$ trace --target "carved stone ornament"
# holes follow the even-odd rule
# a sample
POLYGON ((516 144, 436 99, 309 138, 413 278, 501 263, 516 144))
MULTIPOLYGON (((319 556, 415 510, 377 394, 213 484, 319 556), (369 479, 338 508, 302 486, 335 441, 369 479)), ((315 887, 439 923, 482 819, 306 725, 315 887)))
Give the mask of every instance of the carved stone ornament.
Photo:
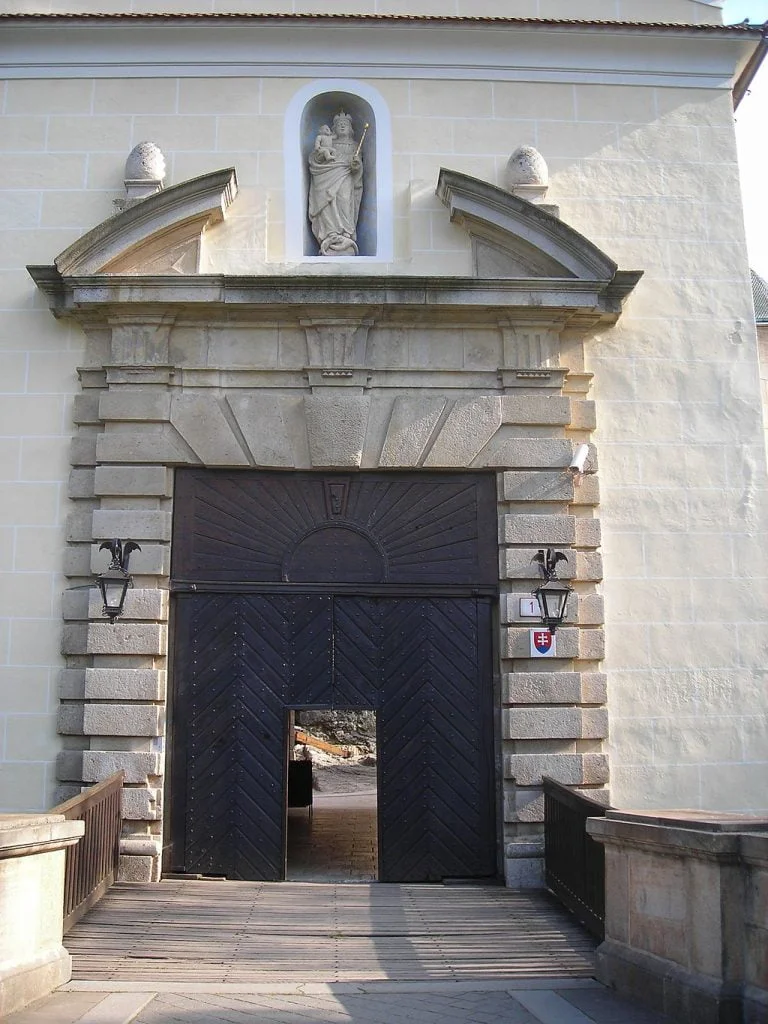
POLYGON ((542 155, 533 146, 519 146, 510 157, 506 167, 505 178, 505 184, 508 191, 531 202, 541 202, 546 195, 549 183, 548 167, 542 155))
POLYGON ((357 235, 357 224, 363 192, 363 165, 361 151, 368 125, 365 125, 359 141, 355 137, 352 118, 341 109, 333 119, 333 128, 323 125, 319 127, 313 148, 308 159, 310 178, 308 201, 308 213, 314 235, 319 245, 321 256, 358 256, 357 235))
POLYGON ((124 181, 126 197, 115 202, 116 207, 121 211, 162 190, 166 172, 166 160, 161 150, 154 142, 144 141, 137 144, 130 153, 125 163, 124 181))

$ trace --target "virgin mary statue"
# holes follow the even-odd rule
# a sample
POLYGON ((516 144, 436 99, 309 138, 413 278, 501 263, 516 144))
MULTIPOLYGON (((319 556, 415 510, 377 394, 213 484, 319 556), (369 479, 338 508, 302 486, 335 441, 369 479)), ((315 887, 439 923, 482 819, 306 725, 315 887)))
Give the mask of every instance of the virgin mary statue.
POLYGON ((351 117, 342 110, 333 119, 333 129, 324 124, 320 129, 308 159, 310 174, 308 211, 313 233, 319 245, 321 255, 358 255, 357 236, 357 224, 363 189, 363 164, 360 155, 360 147, 355 139, 351 117))

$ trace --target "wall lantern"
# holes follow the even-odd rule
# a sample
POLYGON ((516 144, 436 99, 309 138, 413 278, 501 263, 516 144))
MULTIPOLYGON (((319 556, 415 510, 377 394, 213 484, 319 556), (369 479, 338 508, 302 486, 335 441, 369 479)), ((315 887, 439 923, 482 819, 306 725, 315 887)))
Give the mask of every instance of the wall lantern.
POLYGON ((108 568, 104 573, 97 575, 96 582, 102 597, 103 605, 103 613, 110 621, 113 626, 116 619, 122 614, 126 595, 129 588, 133 588, 133 579, 128 570, 130 555, 132 551, 141 549, 139 544, 130 540, 123 543, 118 539, 114 539, 101 544, 99 550, 109 550, 112 556, 112 560, 108 568))
POLYGON ((562 560, 567 561, 567 557, 564 553, 548 548, 538 551, 532 560, 538 564, 538 569, 544 580, 533 592, 538 602, 542 624, 546 626, 553 635, 556 631, 557 627, 561 625, 565 616, 568 599, 573 590, 571 586, 557 578, 557 563, 562 560))

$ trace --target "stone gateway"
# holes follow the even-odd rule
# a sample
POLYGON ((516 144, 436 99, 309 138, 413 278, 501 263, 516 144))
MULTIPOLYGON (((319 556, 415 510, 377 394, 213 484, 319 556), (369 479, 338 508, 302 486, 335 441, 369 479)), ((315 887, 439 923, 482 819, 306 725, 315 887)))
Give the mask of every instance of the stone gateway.
POLYGON ((286 718, 294 708, 327 706, 375 709, 383 736, 379 783, 383 878, 502 877, 511 887, 542 885, 544 776, 620 807, 766 811, 768 484, 759 373, 732 119, 762 51, 760 30, 722 24, 721 8, 704 0, 541 0, 536 18, 523 0, 462 0, 436 18, 421 0, 408 0, 401 18, 355 0, 342 18, 309 1, 306 15, 277 0, 272 15, 219 13, 205 0, 160 16, 141 0, 90 16, 61 1, 0 5, 4 152, 0 157, 0 240, 6 255, 0 337, 0 462, 5 498, 0 515, 0 802, 9 810, 37 812, 122 768, 121 877, 149 882, 168 869, 283 878, 286 718), (547 546, 568 554, 558 569, 574 590, 550 657, 532 657, 532 619, 520 613, 538 579, 533 556, 547 546), (107 564, 102 542, 136 541, 124 614, 110 626, 91 583, 107 564))

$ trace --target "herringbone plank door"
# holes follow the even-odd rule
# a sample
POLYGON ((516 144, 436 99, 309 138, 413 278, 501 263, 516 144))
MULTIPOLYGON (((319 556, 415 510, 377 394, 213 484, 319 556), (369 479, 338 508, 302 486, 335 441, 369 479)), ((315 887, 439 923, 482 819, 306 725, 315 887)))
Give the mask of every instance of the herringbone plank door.
POLYGON ((379 876, 382 881, 436 881, 448 877, 487 877, 496 874, 493 799, 490 646, 490 602, 480 598, 416 598, 385 601, 383 619, 382 698, 379 721, 380 788, 379 797, 379 876))

